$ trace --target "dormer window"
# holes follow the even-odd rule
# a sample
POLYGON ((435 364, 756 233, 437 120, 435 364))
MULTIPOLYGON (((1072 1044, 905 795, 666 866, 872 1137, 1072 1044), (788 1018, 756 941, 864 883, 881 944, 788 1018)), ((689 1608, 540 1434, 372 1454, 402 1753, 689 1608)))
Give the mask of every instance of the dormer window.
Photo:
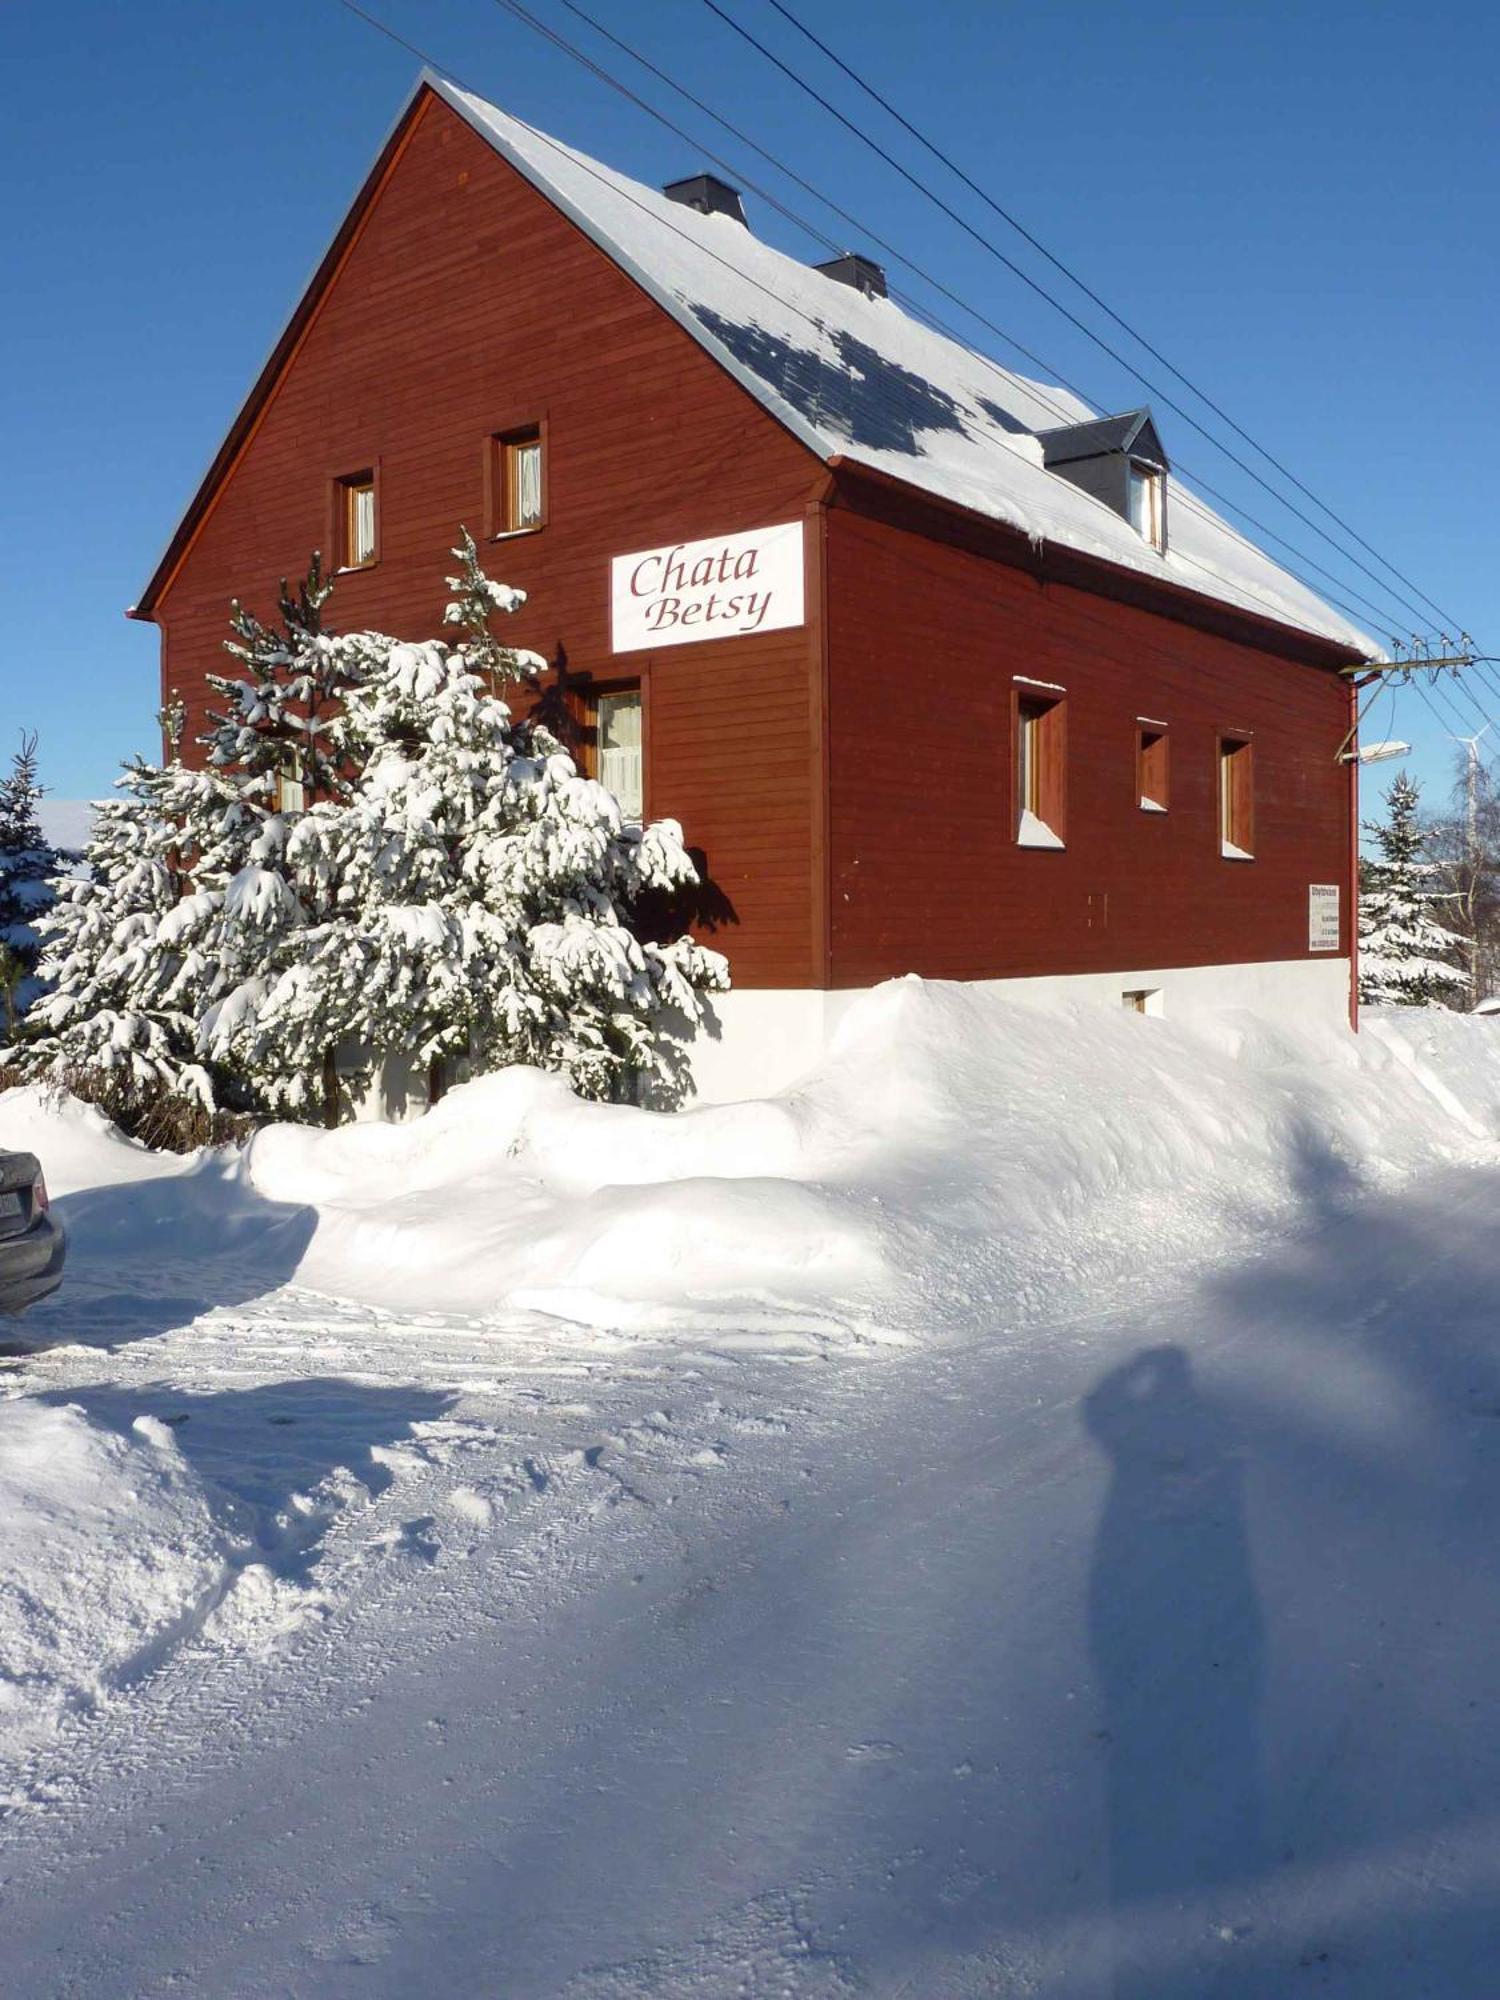
POLYGON ((1148 409, 1117 416, 1100 418, 1037 432, 1045 468, 1097 499, 1127 521, 1150 547, 1162 554, 1167 548, 1166 481, 1169 465, 1148 409))
POLYGON ((1163 531, 1164 515, 1162 490, 1164 477, 1157 468, 1132 460, 1129 468, 1128 491, 1129 517, 1131 524, 1154 549, 1161 550, 1164 543, 1163 531))

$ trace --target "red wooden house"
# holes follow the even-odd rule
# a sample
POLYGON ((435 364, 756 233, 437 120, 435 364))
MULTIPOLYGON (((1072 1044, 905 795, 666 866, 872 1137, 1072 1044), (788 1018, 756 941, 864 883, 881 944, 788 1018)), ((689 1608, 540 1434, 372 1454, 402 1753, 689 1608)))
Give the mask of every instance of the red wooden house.
POLYGON ((333 621, 423 637, 439 628, 446 551, 461 521, 482 536, 489 573, 529 593, 503 636, 553 659, 580 730, 581 753, 635 810, 678 819, 705 864, 704 932, 729 955, 735 986, 698 1068, 708 1095, 783 1082, 814 1057, 848 997, 891 975, 1019 982, 1017 992, 1085 994, 1173 1014, 1231 1002, 1341 1018, 1350 1004, 1355 805, 1350 668, 1370 643, 1176 481, 1147 412, 1101 420, 1065 392, 1020 378, 912 318, 887 297, 880 269, 856 254, 810 268, 756 240, 733 191, 707 174, 660 192, 638 185, 439 80, 420 81, 133 612, 161 627, 163 687, 184 697, 195 734, 233 596, 262 607, 318 546, 339 559, 333 621))

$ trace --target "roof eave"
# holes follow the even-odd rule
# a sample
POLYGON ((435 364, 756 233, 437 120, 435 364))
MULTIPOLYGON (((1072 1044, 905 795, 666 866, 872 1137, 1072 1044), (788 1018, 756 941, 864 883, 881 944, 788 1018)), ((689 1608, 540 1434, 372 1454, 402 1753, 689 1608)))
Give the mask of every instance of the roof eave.
POLYGON ((1327 667, 1345 669, 1375 657, 1346 642, 1291 621, 1267 616, 1164 576, 1157 577, 1061 542, 1040 545, 1026 530, 840 452, 826 460, 836 478, 847 477, 976 526, 1014 551, 1023 567, 1071 572, 1110 585, 1109 595, 1132 599, 1201 626, 1232 626, 1266 650, 1285 650, 1289 640, 1327 667))
MULTIPOLYGON (((704 348, 771 415, 821 461, 827 458, 827 442, 793 407, 752 374, 729 348, 693 315, 683 300, 657 283, 520 153, 511 147, 470 107, 465 94, 429 68, 423 70, 397 115, 338 230, 310 276, 292 316, 268 356, 230 430, 201 479, 193 497, 136 603, 124 615, 143 622, 155 622, 156 607, 185 555, 222 482, 241 451, 391 166, 425 98, 440 99, 704 348)), ((547 144, 547 136, 527 127, 547 144)))
POLYGON ((126 610, 125 617, 142 622, 156 623, 156 608, 191 545, 222 482, 250 436, 284 368, 298 344, 412 126, 424 98, 436 80, 426 70, 418 78, 390 126, 354 198, 303 289, 296 307, 271 349, 224 440, 212 458, 137 601, 126 610))
MULTIPOLYGON (((827 458, 828 440, 768 384, 744 365, 726 344, 695 316, 685 300, 658 282, 608 235, 593 219, 566 196, 524 154, 511 147, 465 100, 467 94, 430 73, 423 81, 503 159, 676 322, 734 378, 748 394, 821 461, 827 458)), ((577 165, 581 157, 532 126, 524 128, 545 145, 552 145, 577 165)))

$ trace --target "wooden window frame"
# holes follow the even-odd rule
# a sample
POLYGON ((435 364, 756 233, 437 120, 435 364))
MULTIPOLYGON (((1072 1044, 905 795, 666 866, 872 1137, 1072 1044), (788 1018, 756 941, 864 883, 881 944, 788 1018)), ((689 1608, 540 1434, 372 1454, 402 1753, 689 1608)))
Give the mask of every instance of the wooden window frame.
POLYGON ((1138 810, 1154 817, 1165 816, 1170 810, 1170 730, 1168 725, 1137 717, 1136 728, 1136 801, 1138 810))
POLYGON ((600 699, 631 693, 639 694, 641 706, 641 826, 649 825, 651 816, 651 709, 649 672, 643 667, 641 673, 582 681, 575 687, 573 699, 581 737, 579 763, 585 776, 599 782, 598 710, 600 699))
POLYGON ((330 483, 329 514, 329 545, 335 554, 334 574, 356 574, 374 568, 380 560, 383 511, 379 460, 371 460, 360 470, 332 475, 330 483), (373 493, 374 517, 373 551, 369 557, 359 562, 350 562, 347 558, 352 548, 352 510, 354 493, 368 486, 373 493))
POLYGON ((1250 732, 1222 729, 1216 733, 1216 837, 1221 859, 1237 862, 1253 861, 1256 851, 1254 742, 1250 732))
POLYGON ((1066 843, 1067 799, 1067 695, 1064 689, 1018 676, 1013 680, 1011 730, 1011 762, 1013 789, 1013 836, 1016 844, 1038 852, 1061 851, 1066 843), (1048 838, 1036 837, 1025 823, 1029 814, 1048 838))
POLYGON ((1131 524, 1151 548, 1160 553, 1165 550, 1165 476, 1161 470, 1145 462, 1131 459, 1126 473, 1131 504, 1139 478, 1144 494, 1145 522, 1136 521, 1131 509, 1131 524))
POLYGON ((547 525, 549 514, 549 480, 550 452, 547 417, 543 415, 525 421, 497 425, 487 433, 484 444, 484 511, 486 539, 493 541, 518 538, 538 533, 547 525), (540 515, 535 522, 517 526, 511 524, 511 479, 509 453, 514 446, 534 442, 539 445, 541 458, 540 515))

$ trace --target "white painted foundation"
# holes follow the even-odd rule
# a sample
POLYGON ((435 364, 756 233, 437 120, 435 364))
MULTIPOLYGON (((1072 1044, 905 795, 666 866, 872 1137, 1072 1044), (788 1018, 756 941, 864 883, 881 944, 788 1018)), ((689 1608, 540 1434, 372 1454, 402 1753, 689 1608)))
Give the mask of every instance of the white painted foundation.
MULTIPOLYGON (((1319 1021, 1338 1026, 1347 1025, 1351 970, 1347 957, 1331 957, 1288 961, 1050 976, 972 982, 1011 1000, 1046 1008, 1084 1001, 1119 1009, 1127 992, 1147 992, 1147 1013, 1183 1020, 1229 1008, 1242 1008, 1300 1022, 1319 1021)), ((711 1031, 699 1041, 692 1060, 699 1102, 721 1103, 770 1094, 794 1082, 819 1060, 844 1016, 872 989, 806 989, 736 990, 719 997, 711 1007, 711 1031)))

